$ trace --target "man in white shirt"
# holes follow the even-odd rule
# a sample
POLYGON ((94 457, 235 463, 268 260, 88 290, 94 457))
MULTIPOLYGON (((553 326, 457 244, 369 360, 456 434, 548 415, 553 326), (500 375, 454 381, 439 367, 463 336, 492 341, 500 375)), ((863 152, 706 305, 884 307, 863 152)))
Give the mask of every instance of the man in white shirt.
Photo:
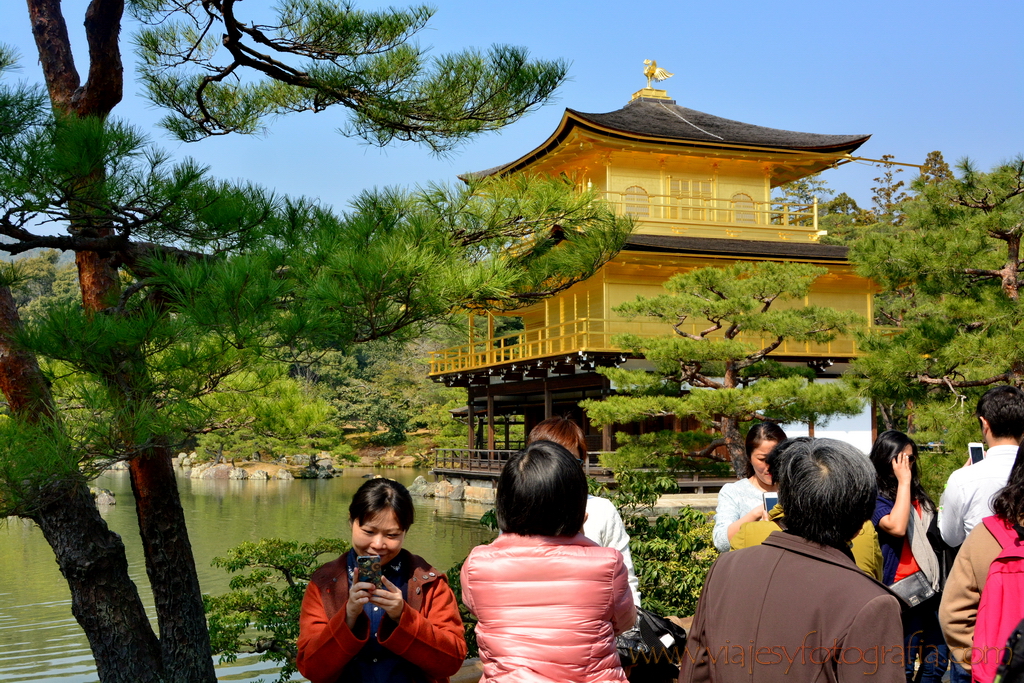
POLYGON ((1024 430, 1024 392, 1012 386, 998 386, 987 391, 980 399, 976 410, 984 440, 989 449, 981 462, 968 465, 953 472, 950 476, 940 502, 938 523, 942 539, 952 547, 961 545, 972 528, 985 517, 992 515, 991 501, 994 495, 1006 485, 1024 430))

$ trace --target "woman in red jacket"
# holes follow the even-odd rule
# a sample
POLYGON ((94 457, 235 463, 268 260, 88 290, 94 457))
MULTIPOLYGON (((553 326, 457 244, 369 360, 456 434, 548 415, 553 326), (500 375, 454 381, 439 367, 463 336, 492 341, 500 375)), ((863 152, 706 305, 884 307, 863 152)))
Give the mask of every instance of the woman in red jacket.
POLYGON ((359 488, 349 508, 352 530, 352 550, 317 570, 312 576, 302 603, 297 660, 298 671, 314 683, 364 683, 383 681, 398 683, 443 683, 461 667, 467 650, 457 603, 444 574, 430 566, 425 560, 402 549, 404 538, 413 521, 413 504, 406 487, 389 479, 371 479, 359 488), (360 578, 357 557, 378 556, 381 569, 381 587, 360 578))

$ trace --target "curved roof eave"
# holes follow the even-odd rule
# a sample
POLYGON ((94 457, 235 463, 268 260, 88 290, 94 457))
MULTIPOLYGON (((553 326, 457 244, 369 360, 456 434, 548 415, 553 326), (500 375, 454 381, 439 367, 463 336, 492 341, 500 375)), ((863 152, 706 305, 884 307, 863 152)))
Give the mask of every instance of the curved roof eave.
MULTIPOLYGON (((739 149, 780 154, 818 154, 829 157, 836 157, 851 153, 867 141, 872 135, 839 136, 808 134, 756 126, 718 117, 672 105, 678 111, 700 115, 703 119, 739 129, 743 132, 769 137, 773 135, 804 137, 807 143, 817 140, 830 144, 774 145, 721 138, 715 140, 660 134, 656 131, 643 131, 609 124, 622 123, 608 119, 628 109, 628 105, 622 109, 608 114, 587 114, 567 108, 557 128, 544 143, 518 159, 508 163, 466 175, 474 177, 484 177, 518 171, 553 151, 565 140, 573 129, 580 128, 591 132, 618 139, 676 146, 703 147, 710 149, 739 149)), ((712 133, 704 132, 707 136, 720 137, 712 133)))

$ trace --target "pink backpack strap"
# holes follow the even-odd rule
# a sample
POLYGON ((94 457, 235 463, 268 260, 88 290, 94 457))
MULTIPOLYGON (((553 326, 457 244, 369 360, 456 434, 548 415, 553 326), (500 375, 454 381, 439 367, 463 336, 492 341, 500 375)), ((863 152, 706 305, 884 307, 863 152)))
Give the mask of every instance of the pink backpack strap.
POLYGON ((983 519, 983 523, 1004 550, 1015 546, 1018 540, 1018 536, 1016 530, 1005 522, 996 516, 992 515, 983 519))

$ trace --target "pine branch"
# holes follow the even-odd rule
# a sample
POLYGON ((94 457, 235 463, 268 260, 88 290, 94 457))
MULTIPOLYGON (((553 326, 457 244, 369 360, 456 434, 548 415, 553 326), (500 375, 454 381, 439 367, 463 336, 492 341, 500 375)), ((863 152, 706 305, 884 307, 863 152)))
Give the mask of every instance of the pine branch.
POLYGON ((196 436, 229 429, 234 430, 239 430, 250 426, 256 422, 256 417, 250 417, 244 420, 235 420, 230 418, 221 422, 211 423, 206 425, 201 428, 187 430, 186 433, 191 436, 196 436))
POLYGON ((933 386, 945 386, 951 389, 956 388, 964 388, 988 386, 1002 382, 1011 383, 1015 374, 1009 371, 1008 372, 983 379, 977 380, 960 380, 954 381, 945 376, 941 377, 933 377, 929 375, 919 374, 914 376, 914 380, 922 384, 933 386))
POLYGON ((711 456, 715 450, 727 444, 726 440, 723 438, 717 438, 705 447, 694 454, 694 458, 707 458, 711 456))
POLYGON ((14 243, 0 242, 0 250, 13 255, 20 254, 35 249, 54 249, 62 251, 83 252, 95 252, 105 255, 119 252, 126 247, 128 241, 120 235, 110 235, 103 237, 61 236, 47 236, 35 235, 23 230, 11 229, 0 221, 0 234, 22 240, 14 243))
POLYGON ((226 135, 234 131, 224 126, 211 114, 206 104, 206 100, 203 94, 210 84, 222 81, 234 72, 237 67, 242 65, 238 62, 234 62, 212 76, 205 76, 197 87, 195 93, 195 102, 202 115, 202 119, 193 122, 202 128, 204 133, 211 136, 220 135, 226 135), (206 124, 217 124, 212 127, 206 124))
MULTIPOLYGON (((769 354, 780 346, 786 338, 780 335, 775 341, 753 354, 744 359, 737 361, 736 366, 737 371, 751 366, 763 360, 769 354)), ((818 332, 827 330, 818 330, 810 333, 818 332)))
POLYGON ((127 304, 130 298, 143 289, 151 284, 144 280, 138 280, 123 290, 116 305, 100 311, 101 313, 111 315, 124 315, 127 304))

